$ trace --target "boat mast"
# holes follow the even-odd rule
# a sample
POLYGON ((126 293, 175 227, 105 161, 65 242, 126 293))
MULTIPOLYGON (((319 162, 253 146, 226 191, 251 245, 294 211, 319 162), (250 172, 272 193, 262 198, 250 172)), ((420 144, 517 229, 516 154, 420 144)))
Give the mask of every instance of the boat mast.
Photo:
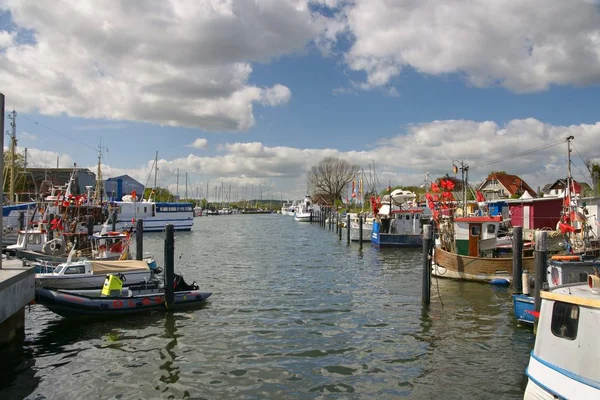
POLYGON ((99 150, 98 159, 97 171, 96 184, 94 195, 94 199, 93 199, 95 204, 101 204, 102 200, 103 179, 101 169, 102 149, 101 142, 100 140, 100 144, 98 147, 99 150))
POLYGON ((13 110, 8 117, 11 121, 12 132, 11 133, 10 156, 11 156, 10 167, 9 197, 9 203, 14 203, 15 195, 15 157, 17 141, 16 136, 16 112, 13 108, 13 110))
POLYGON ((571 188, 573 183, 571 169, 571 160, 570 155, 572 151, 571 146, 571 142, 574 138, 574 136, 570 136, 566 138, 567 144, 567 148, 568 152, 567 157, 567 176, 565 184, 565 191, 566 201, 568 201, 568 204, 566 204, 566 212, 568 212, 569 219, 570 225, 574 225, 574 222, 571 217, 571 211, 573 211, 572 203, 574 204, 571 198, 572 194, 571 188))
POLYGON ((186 171, 185 176, 185 180, 186 184, 185 189, 185 199, 189 198, 188 197, 188 175, 186 171))

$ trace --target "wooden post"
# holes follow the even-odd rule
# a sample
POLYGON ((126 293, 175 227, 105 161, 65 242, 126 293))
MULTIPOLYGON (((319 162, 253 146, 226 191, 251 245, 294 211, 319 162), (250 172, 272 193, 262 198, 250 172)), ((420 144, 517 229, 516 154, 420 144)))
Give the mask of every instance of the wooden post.
POLYGON ((111 223, 111 227, 113 232, 116 231, 117 214, 117 210, 114 210, 112 214, 111 223))
POLYGON ((136 222, 136 260, 143 260, 143 219, 138 219, 136 222))
POLYGON ((359 245, 362 246, 363 240, 363 218, 362 214, 359 214, 359 245))
POLYGON ((432 261, 431 256, 433 242, 432 225, 426 223, 423 227, 423 251, 422 274, 422 305, 430 305, 431 278, 431 265, 432 261))
POLYGON ((342 231, 341 220, 341 216, 338 212, 338 236, 340 241, 342 238, 342 231))
POLYGON ((350 215, 351 214, 347 213, 346 218, 346 226, 347 240, 347 244, 351 243, 350 242, 350 215))
POLYGON ((168 223, 165 227, 165 236, 164 258, 165 268, 164 275, 165 297, 165 305, 167 309, 171 309, 174 303, 174 290, 173 286, 174 280, 174 226, 168 223))
POLYGON ((87 229, 87 233, 88 237, 91 237, 93 235, 94 223, 94 219, 92 215, 88 215, 87 218, 86 225, 87 229))
POLYGON ((50 213, 48 217, 48 224, 45 226, 47 226, 48 238, 49 241, 54 239, 54 232, 51 228, 51 221, 53 221, 55 217, 54 214, 50 213))
POLYGON ((513 258, 513 279, 512 277, 513 294, 522 294, 522 268, 523 246, 523 228, 519 226, 513 228, 513 240, 512 244, 513 258))
POLYGON ((19 226, 19 230, 25 230, 25 215, 23 211, 19 212, 18 220, 19 226))
POLYGON ((310 210, 309 224, 310 222, 312 225, 313 221, 313 210, 310 210))
POLYGON ((541 301, 540 293, 542 289, 546 274, 547 248, 547 231, 537 231, 535 234, 535 248, 534 252, 535 266, 535 286, 534 290, 535 306, 535 311, 540 311, 541 301))
POLYGON ((329 208, 327 213, 328 215, 328 219, 329 223, 328 224, 328 228, 331 233, 332 229, 332 219, 333 217, 331 208, 330 210, 329 208))

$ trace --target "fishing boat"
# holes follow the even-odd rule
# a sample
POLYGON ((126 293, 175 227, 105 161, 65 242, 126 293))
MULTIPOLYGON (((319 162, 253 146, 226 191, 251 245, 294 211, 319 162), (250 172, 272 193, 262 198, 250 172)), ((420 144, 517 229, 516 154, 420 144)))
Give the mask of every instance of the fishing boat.
POLYGON ((377 218, 373 220, 372 227, 371 242, 374 247, 417 247, 422 245, 422 228, 423 224, 429 222, 432 216, 431 211, 428 207, 416 203, 416 194, 412 192, 400 189, 396 189, 378 201, 373 198, 371 199, 373 211, 377 218))
POLYGON ((149 282, 154 276, 155 271, 151 268, 147 261, 129 260, 102 261, 96 260, 97 261, 86 260, 73 262, 69 260, 66 263, 60 264, 50 273, 39 273, 35 275, 36 286, 45 288, 64 289, 94 289, 102 287, 107 274, 116 273, 120 273, 125 277, 124 285, 134 285, 143 282, 149 282))
MULTIPOLYGON (((118 290, 117 294, 103 295, 103 289, 91 290, 53 290, 45 288, 36 289, 35 298, 36 302, 43 305, 51 311, 61 316, 70 318, 87 317, 112 317, 152 311, 163 311, 167 310, 165 303, 166 294, 164 288, 155 283, 144 283, 118 290)), ((201 292, 195 282, 187 285, 181 276, 176 275, 174 286, 174 303, 171 308, 178 309, 202 306, 213 293, 207 292, 201 292)))
POLYGON ((528 379, 524 399, 600 399, 600 366, 598 362, 598 348, 600 348, 600 336, 598 332, 600 325, 600 278, 595 275, 590 275, 587 282, 563 285, 540 293, 541 305, 534 348, 530 355, 529 363, 526 372, 528 379))
POLYGON ((2 228, 2 246, 11 245, 17 242, 19 231, 24 229, 25 225, 32 215, 37 205, 33 202, 10 205, 3 205, 2 228))
POLYGON ((297 207, 294 216, 295 220, 301 222, 305 222, 316 221, 321 217, 318 214, 319 208, 313 204, 312 198, 310 195, 306 195, 301 203, 297 207))
MULTIPOLYGON (((363 215, 362 240, 367 242, 371 240, 374 218, 371 214, 365 213, 363 215)), ((360 227, 359 214, 355 213, 349 213, 350 217, 350 241, 359 241, 360 237, 360 227)))
MULTIPOLYGON (((600 259, 583 255, 553 255, 547 265, 545 281, 548 285, 549 289, 568 284, 580 283, 587 282, 588 276, 595 273, 600 267, 600 259)), ((526 294, 513 294, 513 307, 515 316, 518 322, 526 325, 533 326, 535 319, 535 314, 534 297, 529 295, 528 287, 530 283, 528 279, 523 282, 523 287, 527 290, 526 294)))

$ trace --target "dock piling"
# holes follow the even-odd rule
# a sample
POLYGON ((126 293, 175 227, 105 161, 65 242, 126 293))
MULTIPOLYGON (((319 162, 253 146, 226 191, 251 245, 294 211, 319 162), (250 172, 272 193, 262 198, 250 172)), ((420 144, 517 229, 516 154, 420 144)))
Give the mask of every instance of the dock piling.
POLYGON ((523 229, 520 225, 513 228, 513 240, 512 244, 513 258, 513 279, 512 277, 513 294, 521 294, 523 291, 522 279, 522 275, 523 239, 523 229))
POLYGON ((18 220, 19 226, 19 230, 24 230, 25 228, 25 215, 23 211, 20 211, 19 213, 18 220))
POLYGON ((47 230, 48 240, 53 240, 54 238, 54 232, 51 228, 50 230, 50 225, 51 221, 53 221, 55 217, 53 213, 50 213, 47 220, 48 222, 47 226, 46 224, 47 230))
POLYGON ((116 231, 117 214, 117 210, 115 210, 112 212, 111 223, 111 227, 113 232, 116 231))
POLYGON ((431 278, 431 265, 432 261, 431 256, 433 245, 433 234, 432 225, 426 223, 423 227, 423 252, 422 275, 422 305, 430 305, 431 278))
POLYGON ((174 303, 174 263, 174 226, 168 223, 165 227, 165 236, 164 259, 165 266, 164 275, 165 297, 165 305, 167 309, 170 309, 174 303))
POLYGON ((541 301, 540 293, 545 282, 547 262, 547 231, 537 231, 535 234, 535 248, 534 252, 535 268, 535 286, 534 290, 535 306, 535 311, 540 311, 541 301))
POLYGON ((359 244, 362 248, 363 238, 363 218, 362 214, 359 214, 359 244))
POLYGON ((92 215, 88 215, 87 218, 86 223, 87 233, 88 237, 91 237, 93 235, 94 223, 94 219, 92 215))
POLYGON ((142 261, 143 257, 143 219, 138 219, 136 222, 136 260, 142 261))
POLYGON ((346 228, 347 240, 347 244, 351 243, 350 242, 350 215, 348 212, 346 215, 346 228))

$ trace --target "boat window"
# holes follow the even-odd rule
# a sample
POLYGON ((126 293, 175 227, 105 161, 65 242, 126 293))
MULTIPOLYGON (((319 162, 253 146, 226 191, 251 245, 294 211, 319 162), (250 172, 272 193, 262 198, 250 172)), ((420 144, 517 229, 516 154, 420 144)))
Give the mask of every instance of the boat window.
POLYGON ((147 208, 148 207, 144 206, 144 214, 148 213, 147 212, 147 208))
POLYGON ((81 274, 85 273, 85 267, 82 265, 78 266, 76 266, 68 267, 64 273, 65 274, 81 274))
POLYGON ((471 232, 471 236, 480 236, 480 228, 482 228, 478 225, 474 225, 470 227, 471 232))
POLYGON ((570 340, 574 340, 577 336, 579 312, 579 306, 573 304, 556 301, 554 304, 553 309, 551 325, 551 331, 556 336, 570 340))
POLYGON ((406 215, 406 220, 409 220, 410 219, 410 215, 406 215))
POLYGON ((489 224, 487 227, 487 233, 492 234, 494 234, 496 230, 496 226, 492 224, 489 224))

